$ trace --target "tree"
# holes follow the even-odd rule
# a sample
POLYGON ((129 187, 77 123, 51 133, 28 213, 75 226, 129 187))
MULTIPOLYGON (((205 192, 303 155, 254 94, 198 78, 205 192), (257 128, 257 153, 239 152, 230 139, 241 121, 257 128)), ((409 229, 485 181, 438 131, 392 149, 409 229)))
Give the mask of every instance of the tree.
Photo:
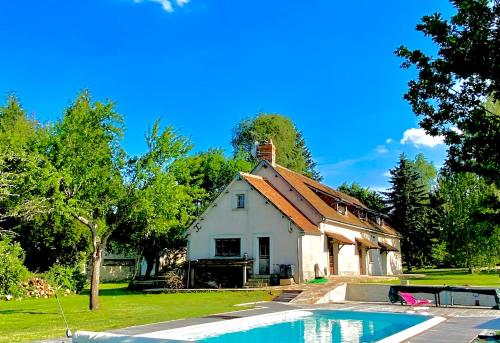
POLYGON ((30 120, 27 116, 26 112, 22 107, 18 99, 13 95, 9 95, 7 98, 6 104, 0 108, 0 150, 14 152, 18 153, 28 148, 30 143, 34 143, 34 137, 36 134, 37 124, 34 120, 30 120))
POLYGON ((391 189, 385 193, 387 200, 391 222, 398 230, 402 236, 401 242, 403 259, 410 271, 416 265, 422 266, 426 253, 430 254, 430 236, 425 223, 425 207, 428 202, 428 194, 426 193, 419 174, 414 165, 403 153, 398 164, 394 169, 390 170, 391 178, 390 177, 391 189))
POLYGON ((423 153, 418 153, 412 163, 419 175, 419 179, 421 180, 422 185, 428 194, 436 183, 437 171, 435 167, 432 163, 427 161, 423 153))
MULTIPOLYGON (((90 230, 92 253, 91 262, 91 285, 89 309, 99 309, 99 300, 98 295, 102 254, 110 235, 118 226, 117 209, 121 199, 125 198, 122 175, 124 154, 119 144, 122 133, 122 116, 115 111, 112 102, 94 102, 88 92, 82 92, 65 112, 63 118, 55 125, 53 142, 48 153, 50 165, 45 168, 45 173, 50 174, 50 181, 42 190, 48 197, 52 211, 67 218, 71 218, 90 230)), ((44 178, 33 178, 39 183, 44 178)))
POLYGON ((344 183, 338 187, 339 191, 356 198, 359 200, 369 208, 373 210, 381 213, 385 213, 386 207, 384 200, 382 196, 379 192, 372 190, 368 187, 367 188, 363 187, 358 183, 353 183, 350 185, 344 183))
POLYGON ((418 78, 409 82, 409 88, 404 97, 410 104, 415 114, 421 117, 420 126, 433 136, 443 135, 449 147, 447 165, 452 171, 472 171, 499 185, 500 149, 498 145, 500 134, 500 116, 498 105, 490 106, 500 101, 500 48, 498 42, 500 38, 499 24, 500 20, 500 2, 485 0, 451 0, 456 12, 449 21, 437 13, 423 17, 421 23, 417 25, 416 29, 432 39, 438 48, 437 58, 418 50, 411 50, 402 45, 395 53, 405 59, 402 68, 417 67, 418 78), (485 103, 486 98, 490 99, 485 103))
POLYGON ((249 172, 252 168, 252 164, 245 159, 241 153, 231 158, 225 157, 223 149, 209 149, 208 151, 195 154, 178 160, 173 166, 173 170, 176 176, 178 182, 188 187, 192 193, 193 198, 200 199, 206 204, 210 203, 232 180, 238 171, 249 172))
POLYGON ((272 139, 276 147, 276 157, 277 163, 299 173, 304 174, 318 180, 322 179, 319 174, 315 169, 316 164, 313 160, 310 151, 307 147, 302 133, 296 127, 290 119, 282 115, 262 113, 253 118, 243 120, 234 128, 231 142, 235 155, 239 153, 245 154, 247 160, 255 164, 257 162, 252 155, 252 151, 256 142, 261 142, 272 139))
POLYGON ((149 150, 141 156, 131 158, 128 163, 127 173, 129 196, 122 201, 118 207, 121 220, 121 228, 112 239, 119 242, 144 257, 147 263, 146 276, 150 276, 154 264, 158 267, 160 253, 167 248, 180 248, 185 246, 184 231, 194 212, 195 205, 189 188, 178 181, 172 169, 174 164, 185 156, 191 147, 187 139, 180 135, 170 126, 161 131, 160 122, 156 121, 151 129, 146 135, 146 142, 149 150))
POLYGON ((442 231, 442 241, 445 242, 447 253, 450 261, 457 265, 467 267, 471 273, 473 268, 480 266, 495 265, 500 261, 500 227, 497 214, 492 216, 491 208, 499 208, 498 198, 495 194, 496 189, 482 178, 472 173, 457 173, 440 176, 438 194, 441 200, 441 204, 439 208, 442 231))

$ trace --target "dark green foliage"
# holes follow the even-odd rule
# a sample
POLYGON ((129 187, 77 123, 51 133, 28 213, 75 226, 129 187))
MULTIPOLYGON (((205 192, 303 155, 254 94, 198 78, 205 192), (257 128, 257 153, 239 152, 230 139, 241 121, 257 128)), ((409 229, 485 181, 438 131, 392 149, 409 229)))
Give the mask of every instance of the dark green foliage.
POLYGON ((379 192, 372 190, 368 187, 366 188, 357 183, 353 183, 350 185, 344 183, 338 187, 339 191, 356 198, 359 200, 369 208, 380 213, 385 213, 386 209, 386 205, 382 196, 379 192))
POLYGON ((56 288, 61 288, 64 290, 68 289, 74 292, 79 293, 85 288, 86 278, 84 274, 80 271, 78 267, 64 266, 65 265, 55 264, 50 269, 45 275, 45 279, 50 283, 50 285, 56 288))
POLYGON ((440 204, 436 218, 439 222, 441 229, 441 240, 446 246, 446 252, 445 260, 451 265, 469 268, 484 266, 493 266, 500 262, 500 224, 498 213, 500 206, 498 200, 497 189, 483 178, 471 173, 454 174, 444 175, 439 179, 439 188, 437 194, 440 204))
POLYGON ((454 171, 472 171, 499 185, 500 180, 498 173, 500 169, 500 114, 497 107, 492 109, 483 99, 490 97, 490 103, 500 102, 500 32, 499 28, 500 16, 500 2, 485 0, 451 0, 457 12, 448 21, 438 13, 424 17, 416 29, 432 39, 438 48, 438 56, 431 56, 420 50, 411 50, 403 46, 396 51, 397 55, 405 59, 404 68, 415 67, 418 71, 418 78, 409 82, 409 89, 404 98, 410 103, 415 114, 421 117, 420 125, 431 135, 444 135, 449 148, 447 166, 454 171))
POLYGON ((257 162, 252 155, 252 151, 256 142, 263 142, 271 139, 276 147, 276 157, 277 163, 285 167, 318 180, 322 179, 319 173, 315 170, 316 164, 313 160, 310 151, 307 147, 302 133, 296 127, 290 119, 282 115, 261 113, 256 117, 242 120, 233 130, 232 140, 231 141, 235 154, 243 154, 248 160, 254 164, 257 162))
POLYGON ((34 219, 17 226, 15 230, 18 234, 16 238, 26 252, 25 264, 31 271, 44 272, 48 270, 53 264, 58 263, 69 265, 74 265, 85 259, 91 251, 89 244, 91 236, 87 228, 71 219, 51 213, 49 214, 43 214, 34 219))
POLYGON ((22 291, 21 282, 27 278, 29 274, 23 264, 24 256, 24 252, 19 244, 13 242, 9 239, 0 239, 0 295, 10 295, 15 297, 22 296, 22 291))
POLYGON ((413 163, 402 153, 398 165, 390 171, 391 177, 390 181, 391 185, 390 191, 386 193, 387 201, 391 223, 399 231, 402 236, 401 240, 403 259, 410 271, 415 266, 421 266, 426 259, 426 255, 430 255, 430 241, 432 236, 426 221, 426 207, 429 202, 428 194, 426 193, 418 172, 413 163))

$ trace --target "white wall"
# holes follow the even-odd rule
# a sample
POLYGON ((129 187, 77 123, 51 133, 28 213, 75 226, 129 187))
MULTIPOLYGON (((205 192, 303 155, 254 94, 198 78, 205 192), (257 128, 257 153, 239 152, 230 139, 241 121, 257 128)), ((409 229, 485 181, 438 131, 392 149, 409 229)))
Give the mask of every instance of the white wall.
MULTIPOLYGON (((399 252, 393 252, 385 253, 378 249, 362 249, 362 260, 365 265, 365 269, 368 275, 391 275, 402 273, 401 256, 399 252)), ((373 233, 335 223, 322 223, 321 226, 323 232, 332 232, 340 234, 353 241, 358 237, 361 237, 372 241, 373 242, 384 241, 400 250, 399 239, 380 235, 373 233)), ((336 270, 338 275, 360 275, 360 262, 359 253, 356 245, 340 245, 337 257, 336 270)), ((325 259, 329 265, 329 258, 327 249, 325 259)), ((334 255, 336 250, 334 248, 334 255)))
POLYGON ((314 265, 318 264, 320 272, 321 277, 327 262, 324 256, 323 244, 324 240, 323 235, 305 235, 301 237, 302 245, 302 267, 303 279, 306 280, 315 279, 315 274, 314 265))
MULTIPOLYGON (((292 224, 291 233, 289 219, 285 216, 256 191, 252 189, 245 180, 234 180, 225 191, 215 202, 215 206, 210 207, 188 231, 188 259, 215 259, 215 238, 221 238, 230 237, 241 238, 241 254, 247 253, 249 258, 254 258, 258 255, 257 246, 257 236, 270 236, 270 272, 274 273, 275 265, 284 264, 290 264, 295 266, 295 270, 298 278, 297 265, 297 246, 301 231, 292 224), (233 196, 239 193, 246 193, 246 209, 233 209, 233 196), (197 223, 201 228, 197 233, 194 227, 197 223)), ((258 267, 256 262, 253 270, 256 272, 258 267)))

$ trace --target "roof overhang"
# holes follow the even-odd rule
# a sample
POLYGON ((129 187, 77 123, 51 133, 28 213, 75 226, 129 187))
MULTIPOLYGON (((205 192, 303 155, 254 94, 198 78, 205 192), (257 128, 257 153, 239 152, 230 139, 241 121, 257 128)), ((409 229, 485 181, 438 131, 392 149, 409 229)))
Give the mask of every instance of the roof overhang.
POLYGON ((342 244, 353 245, 355 244, 355 242, 348 238, 340 234, 331 232, 325 231, 325 235, 337 241, 342 244))
POLYGON ((378 241, 378 244, 381 250, 386 251, 390 251, 399 252, 399 250, 393 246, 387 243, 378 241))
POLYGON ((359 237, 358 236, 355 240, 359 245, 364 247, 367 249, 379 249, 379 245, 378 245, 367 239, 359 237))

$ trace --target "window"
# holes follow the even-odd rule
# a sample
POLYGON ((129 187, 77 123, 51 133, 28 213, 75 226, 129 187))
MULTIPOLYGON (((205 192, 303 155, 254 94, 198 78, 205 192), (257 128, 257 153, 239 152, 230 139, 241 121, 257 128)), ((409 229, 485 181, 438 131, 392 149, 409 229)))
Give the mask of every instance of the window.
POLYGON ((227 238, 223 239, 215 239, 215 257, 237 257, 241 256, 241 249, 240 238, 227 238))
POLYGON ((376 223, 379 225, 383 224, 382 223, 380 216, 377 216, 376 219, 376 223))
POLYGON ((236 194, 236 208, 241 209, 245 208, 245 194, 236 194))
POLYGON ((347 206, 345 204, 337 203, 337 211, 340 213, 345 215, 347 212, 347 206))

